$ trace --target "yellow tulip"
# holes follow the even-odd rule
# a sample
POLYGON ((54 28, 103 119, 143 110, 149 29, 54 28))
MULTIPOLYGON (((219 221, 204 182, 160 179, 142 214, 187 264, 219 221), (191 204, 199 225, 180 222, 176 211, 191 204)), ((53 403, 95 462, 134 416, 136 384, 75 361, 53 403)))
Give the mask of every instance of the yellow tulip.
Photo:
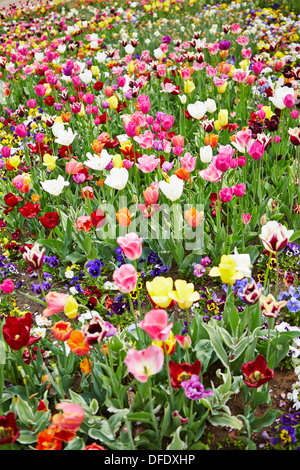
POLYGON ((171 304, 172 300, 169 296, 169 294, 173 289, 173 279, 170 277, 167 278, 159 276, 150 281, 146 281, 146 288, 151 299, 154 304, 158 307, 163 308, 167 308, 171 304))
POLYGON ((186 94, 190 94, 194 91, 195 87, 195 85, 193 81, 191 80, 185 80, 184 85, 184 93, 186 94))
MULTIPOLYGON (((171 330, 169 338, 165 341, 164 342, 166 347, 166 351, 168 355, 170 355, 174 352, 176 344, 176 339, 173 332, 171 330)), ((159 346, 164 352, 164 346, 162 341, 153 341, 152 340, 151 345, 155 346, 159 346)))
POLYGON ((80 112, 77 114, 81 117, 83 117, 85 114, 85 110, 84 105, 82 102, 80 112))
POLYGON ((238 271, 237 270, 237 265, 231 255, 222 255, 220 263, 218 267, 214 267, 209 271, 209 276, 214 277, 220 277, 222 282, 226 284, 234 284, 236 280, 244 279, 244 274, 238 271))
POLYGON ((193 303, 199 300, 200 296, 199 292, 194 291, 194 283, 188 283, 184 280, 175 280, 175 286, 176 290, 169 293, 169 297, 173 300, 177 302, 179 307, 182 309, 187 309, 191 307, 193 303))
POLYGON ((227 82, 226 82, 221 86, 217 87, 217 90, 219 94, 223 94, 226 90, 227 86, 227 82))
POLYGON ((69 295, 66 301, 64 308, 64 312, 66 316, 70 319, 74 319, 76 317, 78 309, 78 304, 75 298, 71 295, 69 295))
POLYGON ((270 106, 264 106, 261 108, 266 114, 266 118, 269 119, 273 116, 274 113, 272 111, 270 106))
POLYGON ((91 69, 93 76, 97 76, 95 77, 99 76, 100 70, 98 66, 91 66, 91 69))
POLYGON ((20 157, 19 155, 15 155, 9 158, 9 163, 13 168, 17 168, 19 166, 20 162, 20 157))
POLYGON ((123 164, 123 162, 120 154, 116 154, 112 156, 112 159, 114 167, 121 168, 122 168, 123 164))
POLYGON ((107 99, 108 103, 109 102, 111 110, 112 109, 117 109, 118 105, 118 98, 114 95, 108 98, 107 99))
POLYGON ((215 130, 218 131, 221 129, 221 125, 219 120, 215 120, 214 123, 215 130))
POLYGON ((225 127, 228 123, 228 110, 226 109, 221 109, 219 113, 218 114, 218 120, 220 124, 220 126, 225 127))
POLYGON ((52 156, 54 155, 46 154, 45 154, 43 158, 43 165, 44 165, 49 169, 47 170, 53 171, 56 167, 56 163, 55 163, 58 157, 52 156))

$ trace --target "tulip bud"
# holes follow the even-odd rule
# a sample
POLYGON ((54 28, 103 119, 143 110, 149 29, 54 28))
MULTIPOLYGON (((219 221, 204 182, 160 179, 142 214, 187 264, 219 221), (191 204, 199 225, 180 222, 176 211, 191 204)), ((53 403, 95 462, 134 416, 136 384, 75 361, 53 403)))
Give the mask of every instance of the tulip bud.
POLYGON ((190 348, 191 346, 191 339, 189 335, 184 336, 180 335, 175 335, 175 338, 178 343, 179 344, 181 348, 185 350, 190 348))

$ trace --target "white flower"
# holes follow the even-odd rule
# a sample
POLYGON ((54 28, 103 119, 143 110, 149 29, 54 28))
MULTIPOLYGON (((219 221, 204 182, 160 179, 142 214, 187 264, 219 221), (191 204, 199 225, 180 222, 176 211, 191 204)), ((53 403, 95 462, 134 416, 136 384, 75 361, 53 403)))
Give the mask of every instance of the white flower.
POLYGON ((74 271, 73 271, 70 269, 69 269, 65 271, 65 277, 68 279, 72 279, 74 276, 74 271))
POLYGON ((195 103, 192 103, 187 106, 187 109, 190 115, 194 118, 198 120, 199 120, 204 116, 207 111, 207 103, 205 102, 196 101, 195 103))
POLYGON ((241 273, 246 277, 251 277, 251 268, 252 268, 250 256, 249 254, 239 254, 236 247, 235 247, 234 251, 234 255, 231 255, 231 256, 237 265, 236 270, 241 273))
POLYGON ((183 179, 179 179, 175 174, 170 177, 168 182, 166 181, 160 181, 159 184, 159 188, 163 193, 166 197, 172 201, 174 201, 180 198, 182 194, 184 185, 183 179))
POLYGON ((44 58, 44 54, 40 52, 38 53, 39 52, 35 53, 35 58, 38 62, 42 62, 43 58, 44 58))
POLYGON ((212 113, 216 111, 216 109, 217 109, 215 100, 213 99, 208 98, 205 103, 206 103, 207 107, 207 111, 208 113, 212 113))
POLYGON ((107 57, 106 53, 102 51, 103 52, 98 52, 95 57, 96 61, 99 63, 104 63, 107 57))
POLYGON ((66 129, 68 130, 62 129, 57 129, 57 135, 55 141, 57 144, 61 145, 70 146, 73 142, 77 134, 76 131, 74 134, 71 128, 66 129))
POLYGON ((66 49, 66 45, 65 44, 61 44, 57 47, 57 51, 61 54, 62 54, 64 53, 66 49))
POLYGON ((210 163, 212 160, 213 155, 212 148, 210 145, 206 145, 208 146, 201 147, 200 150, 200 158, 203 164, 204 163, 210 163))
POLYGON ((184 94, 180 95, 178 95, 178 97, 180 100, 182 104, 186 104, 187 100, 187 96, 184 94))
POLYGON ((58 137, 59 133, 60 133, 65 130, 64 124, 58 121, 54 123, 51 129, 54 136, 57 137, 58 137))
POLYGON ((155 49, 153 53, 154 53, 154 57, 158 60, 162 58, 164 54, 162 50, 160 48, 156 48, 158 49, 155 49))
POLYGON ((133 46, 131 44, 127 44, 125 48, 126 55, 127 54, 131 54, 129 55, 133 54, 134 50, 135 50, 133 46))
POLYGON ((123 167, 121 168, 115 167, 111 169, 110 173, 105 180, 105 184, 109 186, 114 189, 120 190, 124 189, 126 185, 128 180, 129 174, 127 169, 123 167))
POLYGON ((291 90, 291 88, 284 86, 276 89, 273 97, 269 97, 269 100, 273 103, 276 108, 283 109, 286 107, 283 101, 286 96, 292 94, 293 94, 293 90, 291 90))
POLYGON ((87 69, 86 69, 81 73, 80 72, 79 76, 81 80, 84 84, 89 84, 91 81, 93 77, 92 75, 92 71, 87 69))
POLYGON ((70 183, 63 178, 63 176, 59 175, 57 179, 45 180, 47 181, 41 182, 41 184, 42 188, 47 192, 53 196, 57 196, 61 194, 65 186, 69 186, 70 183))
POLYGON ((86 156, 87 160, 83 162, 85 165, 94 170, 103 171, 110 162, 112 158, 108 153, 106 149, 103 149, 100 155, 96 154, 92 155, 89 151, 86 156))

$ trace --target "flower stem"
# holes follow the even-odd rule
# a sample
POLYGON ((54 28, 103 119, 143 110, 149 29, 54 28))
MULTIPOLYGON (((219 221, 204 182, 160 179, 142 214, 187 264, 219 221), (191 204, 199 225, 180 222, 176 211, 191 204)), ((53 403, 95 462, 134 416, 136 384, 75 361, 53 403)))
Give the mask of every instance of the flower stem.
POLYGON ((174 403, 173 388, 171 382, 170 372, 169 365, 169 356, 167 350, 167 348, 165 342, 163 342, 164 352, 165 352, 166 368, 168 381, 170 394, 170 402, 172 410, 174 409, 174 403))

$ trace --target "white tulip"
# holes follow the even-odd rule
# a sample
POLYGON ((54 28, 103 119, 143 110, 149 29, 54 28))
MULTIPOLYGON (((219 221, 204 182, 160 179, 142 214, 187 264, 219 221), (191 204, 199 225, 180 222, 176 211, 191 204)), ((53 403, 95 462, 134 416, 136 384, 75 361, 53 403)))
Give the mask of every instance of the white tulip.
POLYGON ((251 277, 251 268, 252 268, 250 256, 249 254, 239 254, 236 247, 235 247, 234 251, 234 255, 231 255, 231 256, 237 265, 236 270, 241 273, 246 277, 251 277))
POLYGON ((91 70, 85 69, 79 76, 81 80, 84 84, 89 84, 93 78, 91 70))
POLYGON ((196 101, 196 102, 192 104, 192 103, 187 106, 187 109, 190 115, 194 118, 198 120, 199 120, 204 116, 207 111, 207 103, 205 102, 196 101))
POLYGON ((103 149, 100 155, 96 154, 92 155, 89 151, 86 156, 87 160, 83 162, 85 165, 94 170, 103 171, 110 162, 112 158, 108 153, 106 149, 103 149))
POLYGON ((213 155, 212 148, 210 145, 206 145, 208 146, 201 147, 200 150, 200 158, 202 163, 210 163, 212 160, 213 155))
POLYGON ((63 178, 63 176, 59 175, 57 179, 45 180, 47 181, 41 182, 41 185, 44 190, 50 194, 54 196, 59 196, 62 192, 65 186, 69 186, 70 183, 63 178))
POLYGON ((180 198, 181 196, 183 191, 184 183, 182 179, 179 179, 174 173, 169 179, 169 181, 160 181, 159 184, 159 188, 163 193, 166 197, 172 201, 174 201, 180 198))
POLYGON ((293 90, 291 88, 284 86, 276 89, 273 97, 269 97, 269 100, 273 103, 276 108, 283 109, 286 107, 283 101, 286 96, 292 94, 293 94, 293 90))
POLYGON ((123 167, 121 168, 115 167, 111 169, 110 174, 106 177, 105 182, 105 184, 114 189, 120 190, 124 189, 126 185, 128 180, 129 174, 127 169, 123 167))
POLYGON ((57 135, 55 141, 57 144, 61 145, 70 146, 73 142, 77 134, 76 131, 74 134, 71 128, 66 129, 68 130, 62 129, 58 129, 57 135))
POLYGON ((206 103, 207 107, 207 111, 208 113, 212 113, 216 111, 217 108, 215 100, 213 99, 208 98, 205 103, 206 103))

